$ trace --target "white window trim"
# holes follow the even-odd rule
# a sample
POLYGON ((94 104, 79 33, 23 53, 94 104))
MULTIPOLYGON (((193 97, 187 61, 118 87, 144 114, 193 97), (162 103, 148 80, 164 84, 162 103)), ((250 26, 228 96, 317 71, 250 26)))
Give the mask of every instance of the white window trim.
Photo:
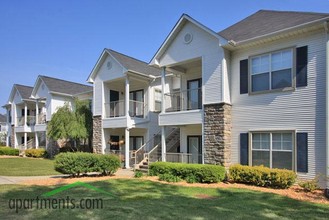
POLYGON ((249 89, 248 91, 249 95, 258 94, 269 93, 281 91, 288 91, 295 90, 296 86, 295 77, 296 79, 296 70, 295 66, 296 62, 296 47, 287 47, 289 48, 285 48, 268 52, 259 54, 252 55, 248 57, 248 77, 249 83, 248 87, 249 89), (291 50, 292 54, 292 63, 291 74, 292 78, 291 79, 292 85, 288 87, 280 88, 276 89, 272 89, 272 78, 271 61, 271 57, 273 53, 281 52, 286 50, 291 50), (269 88, 268 90, 258 91, 252 91, 252 77, 253 75, 257 75, 266 73, 268 72, 264 72, 253 74, 252 73, 252 59, 258 57, 264 56, 265 55, 269 55, 269 60, 270 58, 269 65, 269 88))
MULTIPOLYGON (((292 129, 290 130, 250 130, 248 133, 248 143, 248 161, 250 166, 253 166, 252 161, 252 150, 253 152, 252 145, 252 134, 255 133, 270 133, 270 148, 269 150, 263 149, 258 149, 255 151, 270 151, 270 168, 272 168, 272 133, 292 133, 292 165, 292 171, 296 172, 297 168, 297 155, 296 136, 296 130, 292 129)), ((275 150, 273 151, 287 152, 291 152, 291 151, 287 150, 275 150)))

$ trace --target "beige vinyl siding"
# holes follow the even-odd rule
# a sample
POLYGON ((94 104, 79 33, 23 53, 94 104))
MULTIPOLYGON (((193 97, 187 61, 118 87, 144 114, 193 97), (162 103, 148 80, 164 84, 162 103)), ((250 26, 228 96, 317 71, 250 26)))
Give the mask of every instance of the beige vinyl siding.
POLYGON ((296 37, 273 42, 268 44, 236 51, 232 53, 232 61, 231 65, 232 71, 231 89, 233 130, 232 131, 232 162, 237 164, 240 160, 239 155, 239 134, 247 132, 252 129, 265 130, 281 129, 285 130, 290 129, 294 129, 298 132, 308 132, 308 174, 298 173, 301 178, 311 178, 320 173, 325 173, 326 162, 325 137, 325 63, 325 50, 324 43, 325 37, 323 31, 319 31, 296 37), (273 51, 284 48, 305 46, 308 45, 308 85, 305 87, 298 87, 295 91, 277 92, 256 95, 240 94, 239 89, 239 64, 240 60, 246 59, 250 56, 273 51))

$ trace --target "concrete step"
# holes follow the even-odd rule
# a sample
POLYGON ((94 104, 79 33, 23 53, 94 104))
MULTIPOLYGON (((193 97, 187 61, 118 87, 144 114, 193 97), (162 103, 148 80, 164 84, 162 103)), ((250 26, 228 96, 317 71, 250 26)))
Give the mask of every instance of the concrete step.
POLYGON ((148 174, 148 169, 140 168, 137 170, 140 171, 140 172, 148 174))
POLYGON ((143 165, 145 164, 141 165, 140 164, 139 169, 147 169, 148 171, 149 166, 147 165, 143 165))

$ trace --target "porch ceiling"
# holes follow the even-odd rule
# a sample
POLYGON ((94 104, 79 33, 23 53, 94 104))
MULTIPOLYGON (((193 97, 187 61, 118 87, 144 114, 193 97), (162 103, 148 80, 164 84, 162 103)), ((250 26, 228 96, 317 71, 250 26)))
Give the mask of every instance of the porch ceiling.
POLYGON ((200 68, 202 67, 202 60, 201 58, 197 58, 197 59, 190 60, 180 63, 177 64, 173 66, 170 66, 170 70, 171 69, 181 72, 186 73, 189 69, 200 68))

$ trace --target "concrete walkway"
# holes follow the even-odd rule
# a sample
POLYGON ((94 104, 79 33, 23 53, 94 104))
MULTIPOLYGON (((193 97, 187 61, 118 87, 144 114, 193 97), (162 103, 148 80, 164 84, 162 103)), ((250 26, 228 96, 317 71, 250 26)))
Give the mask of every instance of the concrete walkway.
POLYGON ((69 176, 67 175, 55 175, 51 176, 0 176, 0 185, 7 184, 18 184, 25 181, 32 180, 42 180, 52 178, 61 178, 69 176))
MULTIPOLYGON (((68 175, 54 175, 50 176, 0 176, 0 185, 9 184, 19 184, 22 182, 32 180, 43 180, 53 178, 62 178, 70 176, 68 175)), ((129 169, 119 169, 115 174, 115 176, 117 176, 125 178, 130 178, 134 176, 134 174, 133 170, 129 169)))

